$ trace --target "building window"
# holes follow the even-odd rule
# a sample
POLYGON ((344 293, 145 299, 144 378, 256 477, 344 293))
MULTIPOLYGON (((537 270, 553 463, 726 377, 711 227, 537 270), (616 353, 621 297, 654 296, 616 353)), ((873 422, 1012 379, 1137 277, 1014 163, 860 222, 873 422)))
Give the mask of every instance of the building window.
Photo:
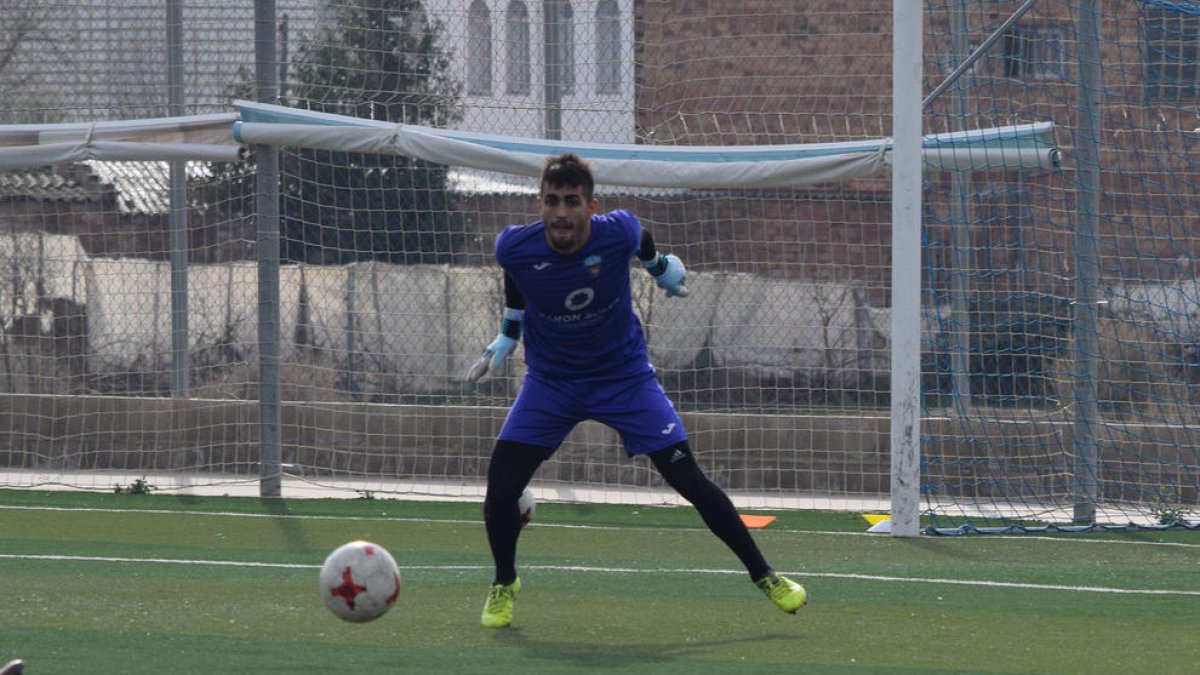
POLYGON ((523 1, 515 0, 509 3, 506 13, 506 50, 506 93, 516 95, 528 95, 531 90, 530 27, 528 11, 523 1))
POLYGON ((492 73, 493 69, 491 15, 486 3, 481 0, 475 0, 468 9, 467 80, 467 95, 482 96, 492 95, 492 73))
POLYGON ((1025 239, 1032 226, 1032 198, 1026 186, 1019 182, 994 184, 974 195, 976 223, 974 241, 974 270, 981 280, 989 280, 991 288, 1025 288, 1030 268, 1027 258, 1032 244, 1025 239))
POLYGON ((1182 101, 1200 99, 1200 16, 1169 8, 1145 6, 1140 24, 1145 54, 1145 76, 1143 80, 1144 94, 1148 100, 1182 101))
POLYGON ((549 85, 557 86, 559 93, 563 95, 573 93, 575 84, 574 29, 574 13, 571 3, 567 0, 552 0, 546 3, 548 14, 545 22, 547 33, 548 56, 552 59, 548 65, 549 85))
POLYGON ((622 38, 618 2, 614 0, 601 0, 597 5, 595 22, 596 32, 595 42, 597 46, 596 63, 596 93, 602 95, 620 94, 621 84, 621 52, 622 38))
POLYGON ((1062 80, 1064 59, 1063 48, 1063 30, 1060 26, 1041 25, 1037 26, 1016 26, 1004 36, 1003 73, 1005 77, 1026 80, 1062 80))

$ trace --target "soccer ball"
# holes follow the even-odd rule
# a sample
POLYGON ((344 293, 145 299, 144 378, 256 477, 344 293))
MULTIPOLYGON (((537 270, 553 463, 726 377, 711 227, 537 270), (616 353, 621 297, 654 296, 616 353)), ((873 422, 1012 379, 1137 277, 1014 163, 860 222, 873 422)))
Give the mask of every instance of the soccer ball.
POLYGON ((324 603, 332 613, 342 619, 353 622, 365 622, 379 618, 393 606, 399 594, 401 583, 398 566, 391 554, 381 546, 367 541, 356 540, 339 547, 327 557, 320 571, 319 580, 320 589, 324 603))
POLYGON ((526 486, 518 501, 518 507, 520 515, 521 527, 528 525, 532 521, 536 508, 536 501, 530 489, 526 486))

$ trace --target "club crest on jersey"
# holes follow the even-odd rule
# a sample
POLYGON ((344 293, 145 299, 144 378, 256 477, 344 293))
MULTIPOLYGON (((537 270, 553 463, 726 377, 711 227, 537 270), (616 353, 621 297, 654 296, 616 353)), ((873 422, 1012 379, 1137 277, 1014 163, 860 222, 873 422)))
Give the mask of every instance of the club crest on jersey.
POLYGON ((598 255, 593 255, 586 258, 583 262, 583 264, 593 276, 599 276, 601 269, 600 265, 602 258, 598 255))

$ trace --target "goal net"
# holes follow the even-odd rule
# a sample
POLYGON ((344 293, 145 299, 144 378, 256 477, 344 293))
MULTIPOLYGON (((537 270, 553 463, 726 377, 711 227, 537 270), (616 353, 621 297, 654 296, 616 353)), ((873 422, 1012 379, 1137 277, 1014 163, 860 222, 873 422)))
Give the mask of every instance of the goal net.
POLYGON ((927 107, 927 129, 966 129, 994 119, 1055 119, 1065 159, 1063 170, 1040 175, 1002 171, 928 175, 925 199, 925 426, 922 485, 933 527, 950 532, 1023 528, 1195 524, 1200 470, 1196 431, 1197 268, 1196 103, 1199 93, 1200 4, 1143 0, 1119 2, 947 2, 928 5, 925 66, 939 79, 959 69, 961 76, 927 107))
MULTIPOLYGON (((926 3, 925 91, 953 78, 926 109, 923 260, 890 257, 891 6, 866 1, 790 3, 470 0, 277 1, 274 59, 256 70, 254 3, 184 2, 176 25, 160 3, 11 3, 3 26, 29 25, 0 76, 0 121, 15 127, 239 112, 238 138, 253 150, 243 161, 137 162, 91 159, 0 171, 3 350, 0 356, 3 485, 108 489, 144 479, 163 490, 258 488, 264 392, 278 379, 280 459, 285 494, 479 497, 493 438, 523 375, 519 351, 510 369, 474 385, 462 377, 498 328, 503 289, 490 251, 499 228, 536 219, 536 167, 549 151, 577 149, 598 165, 600 209, 629 208, 688 268, 689 299, 666 299, 635 269, 635 300, 661 380, 680 410, 701 464, 745 508, 887 509, 889 494, 889 369, 892 357, 922 361, 922 499, 928 524, 945 531, 1084 522, 1166 524, 1187 520, 1198 485, 1193 418, 1195 172, 1187 157, 1194 134, 1196 11, 1188 2, 1106 2, 1094 36, 1082 39, 1082 1, 926 3), (894 356, 890 346, 891 265, 922 266, 922 354, 894 356), (266 152, 278 153, 278 246, 261 243, 258 169, 266 152), (262 260, 277 248, 280 259, 273 359, 260 359, 262 260), (174 103, 169 99, 172 62, 183 72, 174 103), (1083 67, 1088 47, 1098 50, 1101 68, 1083 67), (273 104, 257 104, 267 77, 273 104), (1086 101, 1096 124, 1078 122, 1086 101)), ((542 499, 675 504, 647 463, 625 458, 615 431, 585 422, 534 479, 542 499)))

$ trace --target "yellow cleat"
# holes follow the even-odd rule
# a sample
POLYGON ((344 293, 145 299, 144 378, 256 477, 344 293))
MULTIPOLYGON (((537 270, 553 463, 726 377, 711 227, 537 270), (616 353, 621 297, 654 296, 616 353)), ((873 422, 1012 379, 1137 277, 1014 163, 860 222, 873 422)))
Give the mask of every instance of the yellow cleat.
POLYGON ((502 628, 511 625, 513 616, 515 601, 521 589, 519 577, 509 584, 495 584, 491 587, 481 615, 481 622, 484 627, 493 628, 502 628))
POLYGON ((784 612, 793 614, 807 602, 807 593, 803 586, 787 578, 773 572, 755 582, 759 589, 777 606, 784 612))

